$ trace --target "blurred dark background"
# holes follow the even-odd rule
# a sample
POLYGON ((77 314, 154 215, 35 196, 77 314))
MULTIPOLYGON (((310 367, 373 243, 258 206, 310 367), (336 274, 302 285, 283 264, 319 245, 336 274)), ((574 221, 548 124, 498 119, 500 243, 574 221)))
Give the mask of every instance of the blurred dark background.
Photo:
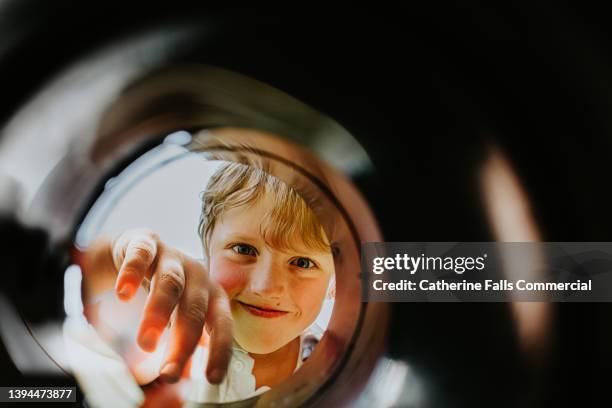
MULTIPOLYGON (((165 3, 38 1, 24 0, 0 2, 0 122, 4 124, 25 101, 56 73, 89 52, 123 36, 163 24, 199 21, 210 28, 205 54, 184 54, 185 61, 198 61, 240 72, 284 91, 338 121, 356 137, 368 152, 376 169, 354 180, 371 204, 387 241, 486 241, 494 239, 486 220, 476 180, 489 144, 497 143, 510 158, 530 197, 536 219, 546 241, 612 241, 611 197, 607 190, 612 150, 612 46, 607 13, 582 6, 539 2, 493 6, 471 2, 428 6, 412 4, 403 9, 296 7, 284 9, 254 9, 211 7, 177 0, 165 3)), ((508 304, 427 304, 394 304, 389 355, 409 361, 429 382, 428 406, 609 406, 612 400, 608 385, 612 363, 612 307, 608 304, 556 304, 551 346, 536 368, 520 350, 508 304)), ((34 268, 47 276, 45 285, 61 284, 51 270, 61 270, 61 259, 43 263, 31 255, 44 246, 43 231, 8 230, 9 220, 2 229, 4 266, 18 258, 23 264, 8 269, 34 268)), ((1 385, 50 385, 50 378, 21 378, 4 350, 0 359, 1 385)), ((28 289, 16 292, 9 277, 5 290, 26 308, 36 309, 36 302, 25 302, 28 289)))

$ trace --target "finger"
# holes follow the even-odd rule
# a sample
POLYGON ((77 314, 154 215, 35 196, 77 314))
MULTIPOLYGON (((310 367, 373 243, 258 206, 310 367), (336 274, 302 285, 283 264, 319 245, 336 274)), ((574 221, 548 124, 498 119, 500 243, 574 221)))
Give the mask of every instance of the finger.
POLYGON ((210 293, 206 324, 210 331, 210 344, 209 355, 206 372, 206 376, 209 382, 213 384, 217 384, 221 382, 225 376, 231 356, 233 343, 233 321, 229 301, 222 288, 210 293))
POLYGON ((138 336, 138 343, 142 349, 149 352, 155 350, 159 338, 167 325, 173 310, 177 305, 185 287, 185 274, 179 258, 174 256, 165 256, 162 254, 159 258, 155 268, 151 284, 151 290, 147 298, 144 309, 138 336))
POLYGON ((149 269, 154 263, 157 252, 157 244, 155 240, 152 236, 142 234, 134 237, 124 244, 121 239, 115 244, 115 248, 121 249, 127 246, 118 274, 115 287, 116 292, 120 300, 127 301, 133 297, 149 269))
POLYGON ((177 311, 176 317, 173 323, 173 327, 169 344, 168 353, 160 372, 161 379, 167 382, 174 382, 178 381, 186 363, 194 351, 202 334, 208 305, 208 292, 204 286, 195 284, 189 281, 189 274, 185 292, 180 301, 177 311))

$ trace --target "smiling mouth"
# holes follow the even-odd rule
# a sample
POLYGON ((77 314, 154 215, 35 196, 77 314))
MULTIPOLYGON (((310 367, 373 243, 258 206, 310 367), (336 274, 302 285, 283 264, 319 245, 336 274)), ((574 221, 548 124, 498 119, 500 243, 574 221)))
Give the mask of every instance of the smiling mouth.
POLYGON ((237 301, 244 309, 250 313, 255 316, 267 318, 271 318, 283 316, 290 312, 278 310, 272 309, 268 309, 261 307, 252 305, 239 301, 237 301))

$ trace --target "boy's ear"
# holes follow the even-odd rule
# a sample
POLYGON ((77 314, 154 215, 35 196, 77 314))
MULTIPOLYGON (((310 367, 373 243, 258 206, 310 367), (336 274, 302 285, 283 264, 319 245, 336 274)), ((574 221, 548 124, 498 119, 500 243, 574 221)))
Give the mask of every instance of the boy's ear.
POLYGON ((336 283, 335 279, 333 279, 329 286, 327 291, 326 298, 328 300, 334 300, 336 295, 336 283))

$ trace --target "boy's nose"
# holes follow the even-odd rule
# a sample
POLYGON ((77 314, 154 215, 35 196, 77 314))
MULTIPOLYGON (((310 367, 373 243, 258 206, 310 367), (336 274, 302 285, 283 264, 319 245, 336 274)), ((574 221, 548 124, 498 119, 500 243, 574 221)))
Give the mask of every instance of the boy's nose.
POLYGON ((252 271, 250 283, 251 291, 255 294, 264 297, 276 299, 280 298, 285 290, 285 278, 283 268, 274 260, 271 259, 264 262, 261 262, 256 269, 257 270, 252 271))

